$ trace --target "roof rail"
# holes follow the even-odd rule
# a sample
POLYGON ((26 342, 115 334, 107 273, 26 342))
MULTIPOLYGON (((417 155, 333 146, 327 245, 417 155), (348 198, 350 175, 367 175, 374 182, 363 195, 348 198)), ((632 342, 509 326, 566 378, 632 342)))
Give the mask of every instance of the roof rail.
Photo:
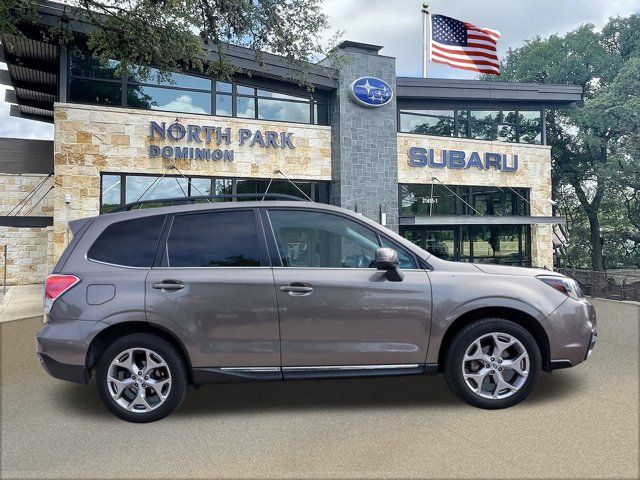
POLYGON ((251 199, 251 198, 263 200, 268 199, 275 200, 298 201, 307 201, 301 198, 291 195, 284 194, 262 193, 247 193, 245 194, 227 194, 204 196, 199 196, 177 197, 156 199, 140 200, 127 204, 105 213, 113 213, 133 210, 136 207, 142 208, 145 205, 158 203, 157 207, 162 207, 176 205, 192 204, 204 200, 210 202, 217 199, 251 199))

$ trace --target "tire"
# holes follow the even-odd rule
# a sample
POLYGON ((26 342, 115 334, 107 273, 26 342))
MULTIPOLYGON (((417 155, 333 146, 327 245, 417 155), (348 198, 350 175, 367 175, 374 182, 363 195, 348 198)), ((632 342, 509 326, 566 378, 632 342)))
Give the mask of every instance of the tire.
POLYGON ((464 328, 454 336, 446 353, 444 371, 447 382, 451 390, 460 398, 471 405, 485 409, 499 409, 511 407, 524 400, 535 387, 541 368, 541 353, 536 341, 525 328, 509 320, 496 318, 488 318, 475 321, 464 328))
POLYGON ((104 351, 98 362, 96 372, 96 384, 99 397, 109 411, 118 417, 129 422, 146 423, 160 420, 174 411, 182 402, 186 393, 188 376, 182 357, 172 345, 163 339, 150 334, 130 334, 116 340, 104 351), (161 392, 156 392, 155 387, 161 392))

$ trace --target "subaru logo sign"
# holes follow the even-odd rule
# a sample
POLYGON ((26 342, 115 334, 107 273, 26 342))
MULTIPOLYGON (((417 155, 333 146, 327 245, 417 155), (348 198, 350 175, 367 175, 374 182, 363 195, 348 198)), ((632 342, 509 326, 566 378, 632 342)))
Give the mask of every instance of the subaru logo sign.
POLYGON ((386 82, 374 77, 360 77, 350 84, 350 93, 354 100, 359 104, 366 107, 379 107, 385 105, 391 101, 393 97, 393 90, 386 82))

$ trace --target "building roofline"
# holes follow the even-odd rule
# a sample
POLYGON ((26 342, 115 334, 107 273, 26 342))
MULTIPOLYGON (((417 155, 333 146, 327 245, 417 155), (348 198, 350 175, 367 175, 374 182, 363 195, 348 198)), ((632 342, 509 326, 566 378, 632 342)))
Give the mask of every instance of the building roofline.
POLYGON ((397 97, 399 101, 406 100, 407 102, 425 100, 471 102, 526 104, 537 104, 541 106, 556 107, 569 107, 577 105, 582 102, 583 90, 581 86, 575 85, 523 83, 496 81, 467 80, 431 78, 397 77, 397 97))

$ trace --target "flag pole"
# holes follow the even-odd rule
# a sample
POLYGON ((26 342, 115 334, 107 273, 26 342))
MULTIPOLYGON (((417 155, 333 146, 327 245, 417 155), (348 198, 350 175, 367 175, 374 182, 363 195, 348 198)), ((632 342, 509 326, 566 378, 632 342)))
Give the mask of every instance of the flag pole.
POLYGON ((428 49, 429 43, 430 32, 429 31, 429 14, 428 9, 429 5, 428 2, 424 2, 422 7, 423 19, 423 34, 422 57, 422 77, 425 78, 427 77, 427 65, 429 53, 428 49))

